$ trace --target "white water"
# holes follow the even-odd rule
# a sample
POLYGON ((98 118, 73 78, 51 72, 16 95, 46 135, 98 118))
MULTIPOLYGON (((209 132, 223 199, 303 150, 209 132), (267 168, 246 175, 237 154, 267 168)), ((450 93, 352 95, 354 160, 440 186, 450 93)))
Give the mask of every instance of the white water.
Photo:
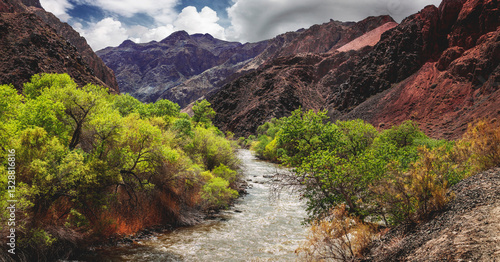
POLYGON ((162 233, 151 239, 139 241, 138 243, 100 250, 97 260, 102 261, 292 261, 296 259, 295 250, 301 242, 305 240, 306 228, 300 224, 306 216, 304 203, 299 200, 297 195, 290 192, 282 192, 280 198, 271 200, 267 176, 274 174, 279 169, 276 165, 256 160, 248 150, 240 150, 239 154, 245 179, 252 179, 248 183, 254 187, 247 189, 249 194, 237 200, 234 207, 222 212, 222 219, 206 220, 203 224, 191 227, 181 228, 171 232, 162 233))

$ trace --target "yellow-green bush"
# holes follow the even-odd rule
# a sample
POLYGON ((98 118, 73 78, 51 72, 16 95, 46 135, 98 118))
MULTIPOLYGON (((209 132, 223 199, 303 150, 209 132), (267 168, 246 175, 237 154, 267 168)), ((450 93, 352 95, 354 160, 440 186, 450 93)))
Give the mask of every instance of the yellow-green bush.
POLYGON ((202 191, 201 196, 205 203, 205 207, 211 209, 217 209, 224 208, 228 206, 230 202, 238 196, 238 192, 234 190, 229 187, 229 182, 221 177, 214 177, 208 181, 208 183, 204 185, 202 191))
MULTIPOLYGON (((214 113, 207 102, 200 102, 197 106, 197 118, 193 120, 186 114, 181 114, 177 104, 164 100, 149 104, 144 104, 129 95, 112 95, 104 88, 90 84, 79 88, 67 74, 42 74, 33 76, 30 82, 25 84, 24 95, 19 95, 11 85, 0 85, 0 150, 5 153, 13 147, 16 151, 16 189, 18 224, 23 233, 19 235, 20 248, 32 248, 33 253, 25 254, 30 259, 35 260, 37 256, 44 256, 50 259, 57 260, 50 251, 65 234, 52 234, 58 230, 69 231, 77 230, 80 235, 100 234, 104 236, 125 233, 129 234, 149 225, 175 223, 182 206, 217 208, 227 205, 237 194, 230 186, 236 184, 238 163, 233 144, 209 121, 214 113)), ((0 203, 6 203, 5 179, 0 179, 0 203)), ((6 159, 0 159, 0 170, 4 170, 6 159)), ((4 223, 6 213, 2 211, 0 217, 4 223)))
POLYGON ((468 128, 462 139, 457 144, 455 148, 457 160, 462 161, 466 161, 471 167, 473 172, 477 172, 488 169, 493 167, 500 166, 500 128, 497 122, 484 120, 481 120, 474 124, 469 124, 468 128))

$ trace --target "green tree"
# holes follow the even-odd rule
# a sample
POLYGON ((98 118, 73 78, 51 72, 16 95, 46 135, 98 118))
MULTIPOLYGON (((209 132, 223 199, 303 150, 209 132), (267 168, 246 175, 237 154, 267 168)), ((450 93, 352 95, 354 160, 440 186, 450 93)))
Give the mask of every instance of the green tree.
POLYGON ((214 110, 210 107, 211 105, 208 101, 204 100, 200 101, 196 101, 192 108, 193 112, 193 116, 192 119, 196 124, 200 123, 206 125, 204 126, 208 126, 211 124, 211 120, 215 115, 216 114, 214 110))
POLYGON ((118 110, 120 114, 124 117, 132 113, 138 113, 139 108, 144 104, 138 100, 130 95, 131 94, 125 93, 127 94, 118 95, 114 95, 113 98, 113 102, 112 104, 113 108, 118 110))
POLYGON ((17 94, 17 92, 12 85, 0 85, 0 149, 4 152, 9 149, 10 139, 15 133, 17 129, 17 124, 15 123, 18 117, 19 111, 23 109, 24 105, 22 104, 23 98, 22 96, 17 94))

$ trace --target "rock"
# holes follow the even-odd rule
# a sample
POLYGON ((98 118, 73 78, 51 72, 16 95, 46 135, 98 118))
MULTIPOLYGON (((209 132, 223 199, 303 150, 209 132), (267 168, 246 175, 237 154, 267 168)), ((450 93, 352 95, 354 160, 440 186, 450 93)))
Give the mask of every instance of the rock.
POLYGON ((94 75, 93 70, 82 59, 78 50, 61 36, 56 33, 53 28, 48 25, 35 14, 27 12, 18 12, 14 13, 0 13, 0 51, 0 84, 13 84, 15 88, 21 91, 23 87, 23 83, 30 81, 31 76, 38 73, 68 73, 75 81, 78 85, 82 86, 88 83, 105 86, 107 85, 94 75))
MULTIPOLYGON (((112 93, 120 93, 116 79, 112 70, 106 66, 103 62, 93 51, 87 43, 85 39, 69 25, 67 23, 63 23, 51 13, 45 11, 40 4, 38 0, 3 0, 0 3, 0 12, 19 13, 32 13, 42 20, 43 26, 49 26, 56 30, 57 34, 58 34, 76 48, 78 55, 75 57, 79 63, 85 64, 89 69, 89 73, 101 81, 89 81, 89 83, 93 83, 109 87, 112 93), (1 6, 2 4, 10 7, 2 10, 1 6)), ((87 84, 77 79, 77 81, 80 85, 87 84)), ((80 78, 73 73, 72 78, 80 78)), ((65 65, 70 67, 74 63, 65 64, 65 65)), ((54 48, 51 53, 58 52, 54 48)), ((48 67, 41 67, 42 72, 46 72, 42 70, 48 67)), ((44 57, 43 53, 40 57, 44 57)))
MULTIPOLYGON (((304 110, 328 110, 331 121, 359 118, 381 128, 388 128, 410 119, 421 124, 420 128, 427 134, 435 138, 457 139, 467 129, 467 124, 479 118, 491 118, 500 117, 500 71, 499 10, 497 0, 444 0, 439 7, 429 6, 403 20, 400 25, 386 31, 375 46, 338 53, 335 48, 342 50, 341 41, 333 43, 333 48, 325 53, 314 42, 313 32, 324 32, 318 25, 301 33, 311 32, 307 37, 297 36, 298 43, 291 42, 280 54, 289 55, 274 57, 254 71, 238 78, 227 84, 217 92, 209 94, 209 99, 217 113, 213 122, 222 130, 232 132, 239 136, 247 136, 256 132, 258 126, 271 119, 287 116, 294 110, 300 107, 304 110), (299 51, 303 50, 310 53, 293 53, 294 48, 299 51), (309 40, 311 47, 307 47, 309 40)), ((349 29, 364 27, 359 24, 331 24, 328 28, 345 28, 342 33, 328 32, 328 36, 349 34, 349 29)), ((369 33, 360 29, 356 35, 369 38, 369 33)), ((324 46, 326 40, 321 39, 324 46)))
POLYGON ((352 69, 362 56, 371 50, 371 46, 357 50, 351 50, 344 52, 337 52, 336 49, 381 26, 388 23, 394 23, 390 17, 386 16, 371 17, 357 23, 344 23, 335 21, 315 26, 301 32, 275 56, 257 69, 225 85, 220 91, 207 95, 216 112, 214 123, 223 130, 232 132, 239 136, 247 136, 254 133, 258 126, 269 120, 289 115, 291 111, 301 107, 305 109, 320 109, 325 105, 333 84, 340 84, 347 80, 352 73, 352 69))
POLYGON ((455 46, 445 50, 439 59, 436 65, 437 69, 441 71, 443 71, 447 69, 451 62, 452 62, 458 58, 464 53, 464 49, 461 47, 457 47, 455 46))
POLYGON ((496 261, 500 259, 500 255, 498 247, 498 237, 500 233, 500 176, 500 167, 468 178, 451 187, 455 197, 444 209, 429 220, 412 227, 399 226, 391 230, 373 245, 364 261, 496 261))

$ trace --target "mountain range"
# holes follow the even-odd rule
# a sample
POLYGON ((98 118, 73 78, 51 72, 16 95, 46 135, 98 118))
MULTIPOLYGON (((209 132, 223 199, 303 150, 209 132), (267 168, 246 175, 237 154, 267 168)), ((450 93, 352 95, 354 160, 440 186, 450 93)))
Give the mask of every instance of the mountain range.
POLYGON ((21 93, 23 84, 35 73, 69 73, 79 85, 93 83, 108 86, 113 93, 129 93, 144 102, 153 102, 159 99, 168 99, 180 104, 187 112, 194 101, 205 98, 210 102, 217 113, 213 121, 221 130, 234 132, 238 136, 254 134, 258 126, 271 119, 286 116, 298 108, 328 111, 331 120, 360 118, 380 128, 385 128, 409 119, 416 120, 424 132, 437 138, 457 138, 466 130, 467 124, 479 118, 496 118, 500 113, 498 88, 500 80, 499 64, 500 54, 499 4, 497 0, 444 0, 439 7, 428 6, 398 24, 389 16, 370 17, 358 22, 344 22, 334 21, 279 35, 271 39, 255 43, 242 43, 219 40, 207 34, 190 35, 183 31, 176 32, 160 41, 138 44, 128 40, 117 47, 109 47, 94 53, 83 38, 70 26, 43 9, 37 0, 1 0, 0 5, 0 84, 12 83, 21 93))
MULTIPOLYGON (((424 132, 436 138, 457 138, 466 130, 467 124, 479 118, 495 118, 499 116, 500 51, 499 2, 492 0, 444 0, 439 7, 429 6, 402 21, 399 25, 382 33, 380 39, 375 41, 374 32, 370 31, 347 43, 341 43, 323 52, 300 52, 268 60, 256 70, 227 84, 208 98, 217 113, 215 123, 224 130, 243 135, 255 133, 257 127, 272 118, 285 116, 298 107, 316 110, 328 109, 331 120, 360 118, 380 128, 386 128, 409 119, 416 121, 424 132)), ((300 44, 314 43, 329 36, 313 33, 314 27, 301 33, 312 32, 300 44)), ((385 31, 379 28, 377 32, 385 31)))
POLYGON ((147 103, 162 98, 172 100, 184 107, 201 98, 207 98, 217 113, 214 123, 225 131, 230 131, 240 136, 255 133, 258 126, 271 119, 286 116, 296 109, 328 110, 331 120, 360 118, 380 128, 389 127, 409 119, 416 120, 427 134, 441 138, 458 138, 465 130, 468 123, 482 117, 496 118, 500 111, 498 104, 499 62, 499 18, 498 0, 444 0, 439 7, 428 6, 398 24, 389 16, 370 17, 358 22, 343 22, 333 21, 277 36, 267 41, 243 44, 218 40, 206 34, 189 35, 181 30, 160 41, 141 44, 126 41, 117 47, 109 47, 96 53, 115 71, 121 90, 130 94, 147 103))

